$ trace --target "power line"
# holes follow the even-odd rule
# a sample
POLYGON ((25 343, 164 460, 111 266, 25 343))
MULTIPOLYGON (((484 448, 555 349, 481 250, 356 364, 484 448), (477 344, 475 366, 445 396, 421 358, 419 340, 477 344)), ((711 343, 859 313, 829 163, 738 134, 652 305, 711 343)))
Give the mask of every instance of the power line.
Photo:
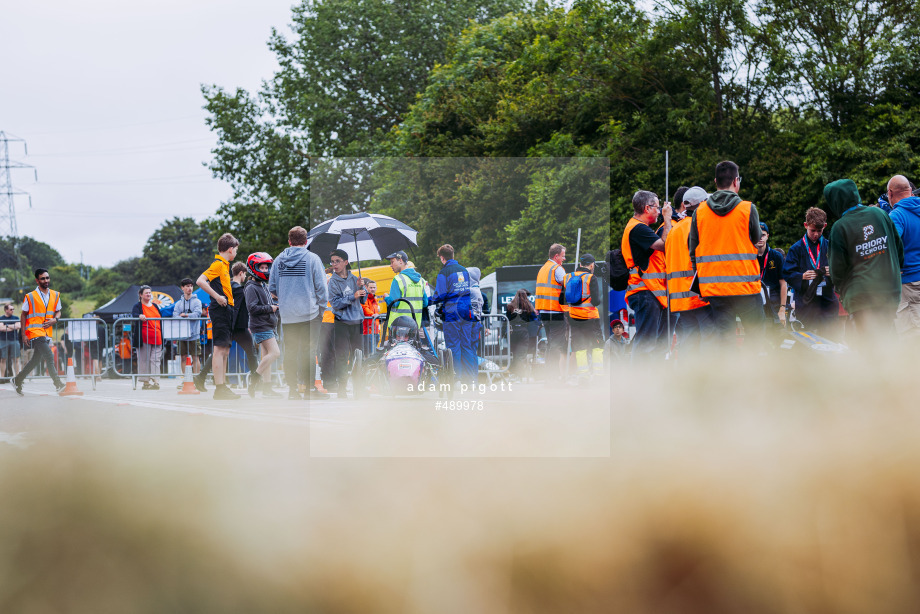
POLYGON ((37 185, 54 185, 69 186, 92 185, 125 185, 149 183, 171 182, 190 183, 189 179, 195 179, 201 181, 213 181, 214 177, 206 177, 200 174, 147 178, 142 178, 121 180, 94 182, 42 182, 37 185))
POLYGON ((208 137, 196 139, 145 145, 140 145, 122 148, 68 152, 64 152, 45 154, 31 154, 30 157, 64 157, 90 155, 125 154, 126 153, 161 153, 155 148, 194 143, 198 143, 206 141, 214 141, 213 137, 208 137))
POLYGON ((150 125, 180 121, 191 119, 201 119, 201 115, 187 115, 182 117, 131 123, 106 126, 101 126, 90 128, 84 128, 56 131, 51 131, 32 133, 28 133, 32 136, 39 136, 85 132, 105 130, 113 130, 130 127, 150 125))
POLYGON ((53 215, 56 217, 74 217, 127 218, 141 217, 158 218, 174 216, 175 217, 207 217, 215 212, 185 212, 170 214, 161 212, 149 213, 121 212, 65 210, 32 209, 21 214, 28 215, 53 215))
POLYGON ((116 187, 161 186, 185 185, 213 183, 220 180, 212 178, 210 179, 186 180, 163 181, 141 180, 122 182, 45 182, 36 185, 42 186, 55 187, 116 187))
POLYGON ((114 152, 110 153, 106 152, 77 152, 65 154, 34 154, 29 157, 43 157, 62 158, 73 157, 112 156, 139 155, 156 154, 183 151, 201 151, 201 146, 186 146, 184 147, 162 149, 154 149, 134 151, 127 150, 119 153, 114 152))

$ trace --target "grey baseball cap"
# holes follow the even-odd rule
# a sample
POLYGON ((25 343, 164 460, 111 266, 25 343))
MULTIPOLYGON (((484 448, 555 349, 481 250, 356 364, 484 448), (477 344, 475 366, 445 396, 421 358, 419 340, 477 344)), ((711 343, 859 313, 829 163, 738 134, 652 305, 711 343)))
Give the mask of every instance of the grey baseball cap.
POLYGON ((683 202, 688 204, 688 206, 695 206, 708 199, 710 195, 702 187, 695 186, 687 190, 683 197, 683 202))

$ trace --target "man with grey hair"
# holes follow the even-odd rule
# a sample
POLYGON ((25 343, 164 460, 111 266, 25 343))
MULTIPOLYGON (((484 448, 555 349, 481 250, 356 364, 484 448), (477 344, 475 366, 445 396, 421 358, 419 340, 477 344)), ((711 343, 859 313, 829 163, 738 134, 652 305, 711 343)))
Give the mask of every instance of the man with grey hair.
POLYGON ((625 228, 621 242, 621 251, 629 271, 629 278, 626 296, 627 305, 635 312, 636 332, 631 343, 633 359, 650 356, 658 348, 659 338, 666 335, 667 322, 665 312, 667 302, 666 281, 665 245, 671 229, 672 219, 670 202, 661 208, 657 195, 648 191, 640 190, 635 193, 633 199, 634 214, 625 228), (659 213, 663 216, 663 223, 657 234, 651 227, 657 220, 659 213))
POLYGON ((904 261, 901 270, 901 288, 900 301, 896 311, 895 326, 899 335, 914 337, 920 335, 920 198, 913 196, 909 180, 902 175, 896 175, 890 179, 887 185, 887 195, 890 205, 894 208, 889 215, 903 243, 904 261))

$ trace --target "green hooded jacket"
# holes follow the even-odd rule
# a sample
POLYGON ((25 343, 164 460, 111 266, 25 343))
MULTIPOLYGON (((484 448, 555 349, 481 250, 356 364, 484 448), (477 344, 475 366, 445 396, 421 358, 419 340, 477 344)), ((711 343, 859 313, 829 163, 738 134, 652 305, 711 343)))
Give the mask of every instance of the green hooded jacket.
POLYGON ((831 278, 840 295, 843 306, 850 313, 879 306, 890 307, 899 303, 901 289, 900 270, 903 263, 903 243, 891 219, 880 208, 863 206, 855 183, 847 178, 827 184, 824 189, 824 195, 830 212, 838 218, 830 232, 828 259, 831 278))

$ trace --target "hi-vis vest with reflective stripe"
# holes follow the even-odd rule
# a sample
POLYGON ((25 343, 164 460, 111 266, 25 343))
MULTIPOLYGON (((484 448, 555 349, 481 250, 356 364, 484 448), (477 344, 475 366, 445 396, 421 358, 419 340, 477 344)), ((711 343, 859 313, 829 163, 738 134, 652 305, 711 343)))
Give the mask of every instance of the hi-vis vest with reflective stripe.
POLYGON ((578 276, 581 281, 581 303, 578 305, 569 305, 569 313, 572 318, 581 320, 592 319, 599 319, 599 314, 597 308, 590 303, 591 297, 590 286, 593 275, 582 271, 583 272, 569 273, 564 276, 563 286, 567 286, 570 279, 574 276, 578 276))
POLYGON ((663 307, 667 307, 665 286, 666 269, 664 252, 654 250, 649 260, 649 265, 645 271, 640 271, 634 261, 629 240, 629 236, 633 228, 642 223, 633 216, 625 228, 621 244, 621 251, 629 271, 628 287, 626 295, 627 299, 638 292, 647 290, 651 292, 663 307))
POLYGON ((559 298, 564 290, 564 286, 555 280, 555 275, 556 269, 561 266, 552 260, 548 260, 539 271, 536 284, 535 307, 539 312, 556 312, 560 313, 569 311, 569 305, 560 305, 559 298))
MULTIPOLYGON (((414 282, 406 275, 401 273, 394 277, 400 289, 402 298, 408 300, 414 310, 416 323, 421 327, 424 291, 424 281, 420 278, 418 282, 414 282)), ((411 316, 412 312, 406 304, 400 301, 389 311, 391 315, 387 319, 387 327, 398 317, 404 315, 411 316)))
POLYGON ((665 255, 667 271, 668 288, 670 299, 670 308, 673 313, 691 310, 708 305, 707 301, 702 300, 698 294, 690 291, 694 273, 690 260, 688 242, 691 223, 691 217, 688 216, 673 225, 666 241, 666 250, 665 255))
POLYGON ((43 327, 43 323, 49 318, 53 318, 59 299, 59 293, 49 289, 49 300, 46 306, 38 290, 35 290, 27 295, 26 298, 29 308, 25 323, 26 328, 25 331, 26 338, 29 340, 39 337, 52 337, 51 327, 47 328, 43 327))
POLYGON ((757 261, 757 248, 751 243, 749 227, 752 205, 751 201, 743 201, 725 216, 718 216, 704 201, 699 207, 695 215, 699 242, 695 252, 695 258, 701 295, 705 297, 740 296, 760 293, 760 273, 757 261))

